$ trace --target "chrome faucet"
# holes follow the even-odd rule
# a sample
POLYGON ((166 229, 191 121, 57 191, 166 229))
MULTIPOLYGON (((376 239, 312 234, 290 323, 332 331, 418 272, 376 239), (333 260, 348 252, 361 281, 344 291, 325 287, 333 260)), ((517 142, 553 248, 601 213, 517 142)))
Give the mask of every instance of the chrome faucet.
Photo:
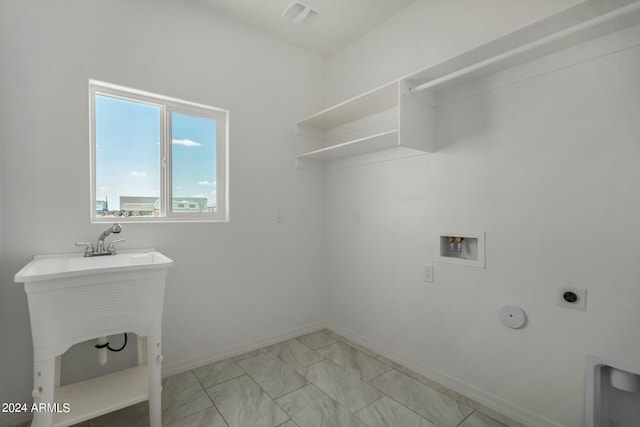
POLYGON ((104 242, 105 238, 113 233, 117 234, 121 232, 122 228, 120 224, 116 223, 110 227, 99 235, 97 240, 97 244, 94 250, 93 243, 81 243, 79 242, 74 245, 79 246, 86 246, 84 256, 86 257, 108 255, 115 255, 117 252, 115 245, 125 240, 123 239, 111 241, 105 250, 104 242))
MULTIPOLYGON (((104 243, 104 239, 112 233, 119 234, 122 229, 121 224, 115 223, 109 228, 103 232, 98 236, 97 245, 94 255, 111 254, 105 250, 104 243)), ((115 252, 115 245, 113 245, 113 248, 115 252)), ((110 248, 113 243, 113 242, 109 246, 110 248)))

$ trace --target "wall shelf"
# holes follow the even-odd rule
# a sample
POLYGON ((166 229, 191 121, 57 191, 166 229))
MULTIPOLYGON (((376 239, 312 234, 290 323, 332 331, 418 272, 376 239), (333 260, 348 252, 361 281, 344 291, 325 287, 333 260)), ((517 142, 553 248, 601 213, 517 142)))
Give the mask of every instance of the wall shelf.
POLYGON ((434 109, 436 105, 436 94, 441 90, 522 64, 640 23, 640 0, 622 0, 615 2, 604 2, 596 0, 586 0, 461 54, 452 57, 300 120, 296 124, 296 158, 331 162, 344 158, 373 153, 384 153, 384 159, 402 158, 435 151, 435 130, 434 109))
POLYGON ((298 126, 306 126, 324 130, 336 127, 382 111, 397 107, 398 103, 398 82, 392 82, 392 83, 362 94, 298 121, 298 126))
POLYGON ((317 160, 330 160, 362 154, 394 147, 397 145, 398 137, 398 129, 392 130, 368 136, 327 147, 299 155, 298 158, 307 158, 317 160))
POLYGON ((298 159, 307 159, 327 161, 380 151, 393 152, 392 157, 405 157, 408 153, 412 154, 433 151, 434 145, 433 121, 434 111, 430 94, 410 94, 407 82, 395 81, 391 83, 341 103, 297 122, 296 133, 298 135, 297 154, 298 159))

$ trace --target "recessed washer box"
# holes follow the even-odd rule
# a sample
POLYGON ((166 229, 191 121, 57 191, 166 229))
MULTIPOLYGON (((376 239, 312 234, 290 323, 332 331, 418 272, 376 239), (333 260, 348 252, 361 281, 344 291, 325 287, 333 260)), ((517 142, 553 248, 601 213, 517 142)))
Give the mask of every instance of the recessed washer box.
POLYGON ((439 262, 481 268, 485 268, 485 232, 453 231, 439 233, 438 246, 439 262))

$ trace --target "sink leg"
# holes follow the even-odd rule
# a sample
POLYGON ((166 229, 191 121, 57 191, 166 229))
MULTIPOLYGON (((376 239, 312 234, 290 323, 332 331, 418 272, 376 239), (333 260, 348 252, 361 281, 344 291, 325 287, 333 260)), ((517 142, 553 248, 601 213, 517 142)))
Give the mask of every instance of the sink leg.
POLYGON ((33 412, 33 416, 32 427, 51 427, 53 420, 53 414, 46 404, 52 404, 54 396, 54 385, 56 378, 55 358, 42 361, 34 361, 34 388, 32 393, 35 405, 39 409, 41 404, 45 404, 42 410, 37 410, 33 412))
POLYGON ((138 365, 146 365, 147 363, 147 341, 146 337, 142 336, 138 336, 137 339, 138 352, 137 350, 138 358, 138 365))
POLYGON ((147 336, 147 363, 149 378, 149 411, 150 427, 161 427, 161 393, 162 389, 161 380, 161 366, 162 362, 161 347, 161 336, 147 336))

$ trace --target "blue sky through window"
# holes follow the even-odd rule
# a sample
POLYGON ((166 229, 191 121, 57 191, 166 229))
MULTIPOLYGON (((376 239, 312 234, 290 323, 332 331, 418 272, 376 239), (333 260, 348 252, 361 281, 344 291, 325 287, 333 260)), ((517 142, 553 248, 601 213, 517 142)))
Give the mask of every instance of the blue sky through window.
POLYGON ((214 120, 176 113, 172 113, 172 196, 174 200, 182 198, 206 198, 209 205, 215 204, 216 196, 216 166, 217 162, 216 149, 217 122, 214 120))
POLYGON ((95 105, 96 147, 96 200, 104 200, 108 198, 109 210, 120 210, 120 196, 137 196, 160 197, 160 107, 96 94, 95 105))
MULTIPOLYGON (((97 94, 95 100, 96 150, 96 201, 102 201, 107 197, 110 211, 120 210, 120 196, 137 197, 160 197, 160 151, 161 107, 97 94)), ((172 157, 172 184, 173 198, 207 198, 207 205, 215 205, 216 195, 216 136, 217 124, 215 120, 175 113, 171 113, 172 127, 171 143, 172 157)))

